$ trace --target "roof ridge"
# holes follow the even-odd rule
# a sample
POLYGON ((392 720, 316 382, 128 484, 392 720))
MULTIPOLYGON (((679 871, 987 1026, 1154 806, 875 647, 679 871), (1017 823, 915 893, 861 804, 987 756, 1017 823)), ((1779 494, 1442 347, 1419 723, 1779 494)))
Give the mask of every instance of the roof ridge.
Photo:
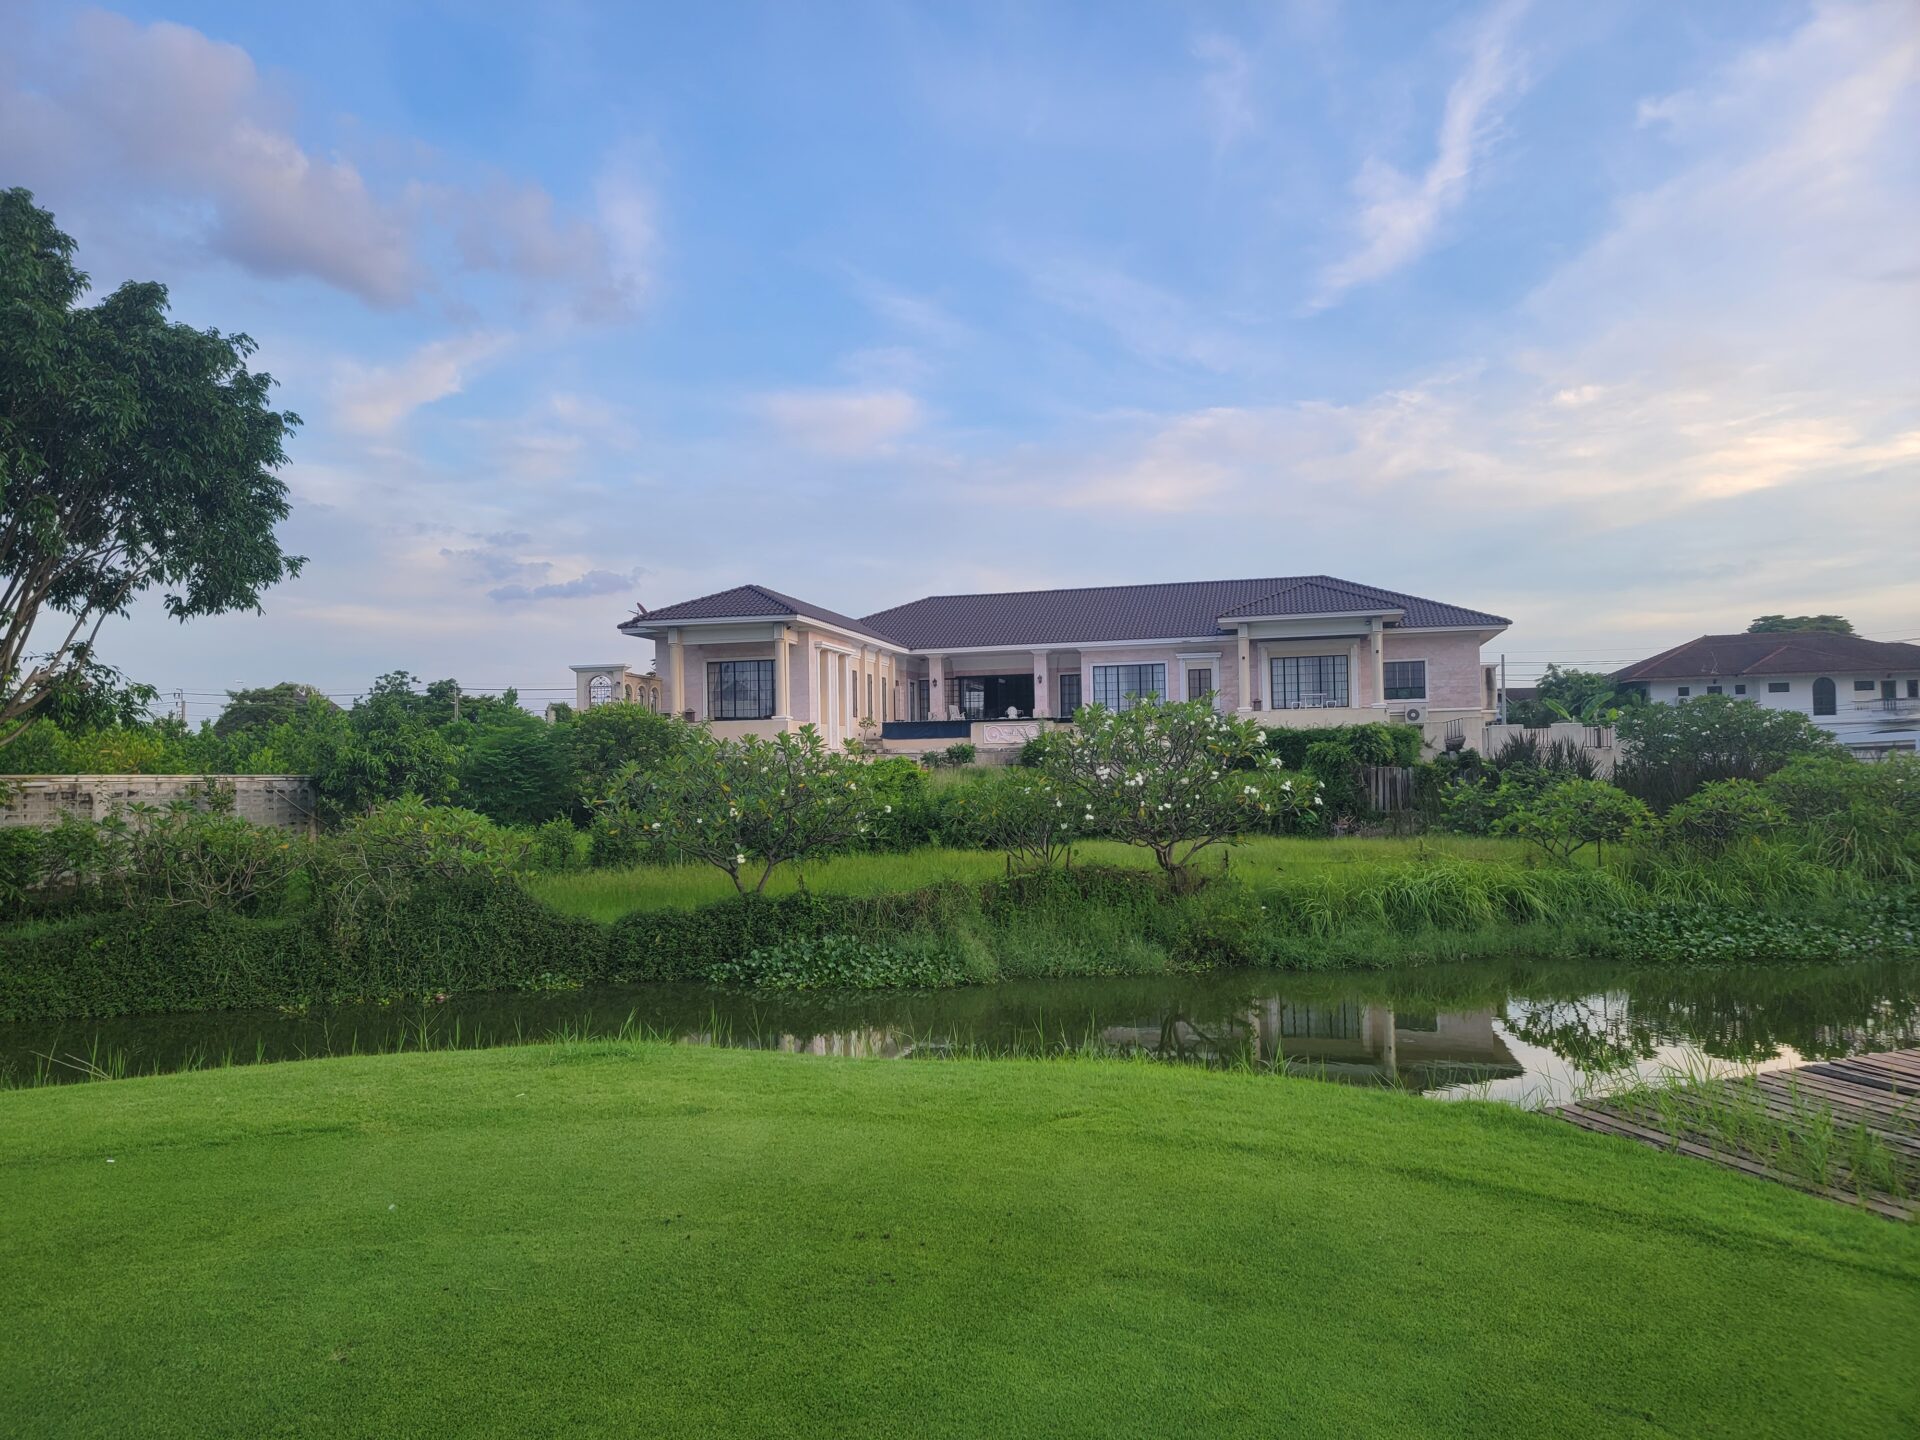
MULTIPOLYGON (((1099 591, 1184 588, 1194 586, 1210 586, 1265 583, 1270 580, 1280 581, 1283 589, 1316 578, 1308 576, 1286 577, 1240 577, 1216 580, 1141 582, 1099 585, 1040 587, 1026 590, 1001 590, 929 594, 887 609, 899 609, 925 601, 1094 592, 1099 591)), ((872 612, 879 615, 887 611, 872 612)))

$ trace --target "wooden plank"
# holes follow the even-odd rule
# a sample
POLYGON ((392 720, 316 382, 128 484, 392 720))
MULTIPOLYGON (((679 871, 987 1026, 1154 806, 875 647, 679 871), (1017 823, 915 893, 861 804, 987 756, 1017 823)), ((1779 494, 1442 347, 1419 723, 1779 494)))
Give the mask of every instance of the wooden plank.
POLYGON ((1609 1112, 1583 1107, 1565 1107, 1553 1112, 1585 1129, 1645 1144, 1684 1156, 1706 1160, 1750 1175, 1844 1203, 1860 1205, 1889 1218, 1908 1219, 1913 1212, 1913 1205, 1873 1191, 1865 1195, 1816 1185, 1770 1167, 1752 1157, 1714 1147, 1628 1122, 1609 1112))
POLYGON ((1920 1156, 1920 1134, 1870 1109, 1848 1105, 1830 1105, 1825 1100, 1802 1091, 1795 1095, 1781 1085, 1764 1085, 1748 1095, 1769 1114, 1784 1122, 1804 1118, 1810 1105, 1823 1107, 1832 1112, 1837 1123, 1862 1126, 1879 1135, 1890 1144, 1900 1148, 1912 1147, 1920 1156))
MULTIPOLYGON (((1814 1062, 1792 1069, 1711 1082, 1729 1092, 1728 1101, 1756 1107, 1760 1114, 1788 1130, 1815 1114, 1830 1116, 1836 1126, 1855 1128, 1875 1136, 1893 1152, 1894 1161, 1920 1179, 1920 1106, 1915 1103, 1913 1070, 1920 1070, 1920 1049, 1814 1062)), ((1670 1122, 1632 1099, 1584 1101, 1556 1108, 1551 1112, 1583 1128, 1718 1164, 1727 1168, 1902 1220, 1913 1218, 1920 1203, 1881 1192, 1861 1194, 1831 1186, 1820 1186, 1774 1168, 1763 1156, 1713 1143, 1711 1115, 1720 1098, 1700 1089, 1678 1088, 1670 1092, 1676 1111, 1670 1122)), ((1836 1163, 1836 1178, 1852 1179, 1845 1165, 1836 1163)))
POLYGON ((1920 1097, 1905 1097, 1870 1086, 1857 1085, 1829 1076, 1796 1072, 1789 1076, 1770 1079, 1765 1088, 1786 1093, 1827 1100, 1844 1107, 1872 1111, 1889 1120, 1905 1120, 1909 1123, 1920 1123, 1920 1097))
POLYGON ((1842 1064, 1827 1063, 1794 1073, 1817 1075, 1866 1089, 1871 1089, 1906 1098, 1920 1097, 1920 1082, 1888 1072, 1871 1070, 1842 1064))

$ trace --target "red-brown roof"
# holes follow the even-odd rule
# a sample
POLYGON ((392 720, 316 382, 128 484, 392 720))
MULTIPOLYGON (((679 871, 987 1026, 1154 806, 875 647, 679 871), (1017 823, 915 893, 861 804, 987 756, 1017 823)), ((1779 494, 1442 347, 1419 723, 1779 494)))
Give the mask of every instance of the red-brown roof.
POLYGON ((1622 684, 1662 679, 1901 671, 1920 671, 1920 645, 1873 641, 1852 635, 1821 632, 1705 635, 1615 672, 1614 679, 1622 684))

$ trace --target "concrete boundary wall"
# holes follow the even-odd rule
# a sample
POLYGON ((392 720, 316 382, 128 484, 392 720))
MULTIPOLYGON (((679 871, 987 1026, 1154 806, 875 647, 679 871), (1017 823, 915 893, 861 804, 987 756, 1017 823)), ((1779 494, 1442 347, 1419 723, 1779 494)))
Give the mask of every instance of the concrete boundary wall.
POLYGON ((134 804, 161 805, 202 794, 212 786, 233 791, 235 814, 257 825, 311 833, 314 827, 315 793, 310 777, 293 775, 82 775, 0 775, 0 827, 51 828, 67 813, 88 820, 104 819, 121 806, 134 804))
POLYGON ((1603 778, 1611 777, 1619 756, 1613 729, 1609 727, 1588 726, 1576 723, 1556 723, 1542 729, 1496 724, 1487 726, 1485 749, 1481 752, 1490 758, 1497 755, 1508 739, 1520 736, 1531 736, 1543 746, 1567 741, 1594 757, 1598 774, 1603 778))

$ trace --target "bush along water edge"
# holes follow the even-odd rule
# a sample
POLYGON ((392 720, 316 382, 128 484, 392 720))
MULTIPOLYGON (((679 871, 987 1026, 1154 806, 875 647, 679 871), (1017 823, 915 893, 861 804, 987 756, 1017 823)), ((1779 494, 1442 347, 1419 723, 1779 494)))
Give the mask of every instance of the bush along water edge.
POLYGON ((556 912, 507 875, 482 871, 431 879, 341 925, 320 905, 288 918, 260 918, 191 907, 138 907, 0 929, 0 1022, 242 1008, 283 1008, 573 984, 686 981, 782 990, 930 988, 1042 976, 1121 976, 1251 966, 1299 969, 1368 968, 1467 958, 1605 959, 1653 966, 1920 957, 1920 896, 1904 891, 1867 899, 1800 900, 1790 909, 1756 906, 1751 899, 1657 900, 1632 881, 1609 871, 1435 861, 1357 868, 1355 873, 1258 886, 1226 875, 1184 894, 1150 872, 1083 867, 866 897, 793 894, 721 901, 693 910, 636 913, 610 924, 556 912))

